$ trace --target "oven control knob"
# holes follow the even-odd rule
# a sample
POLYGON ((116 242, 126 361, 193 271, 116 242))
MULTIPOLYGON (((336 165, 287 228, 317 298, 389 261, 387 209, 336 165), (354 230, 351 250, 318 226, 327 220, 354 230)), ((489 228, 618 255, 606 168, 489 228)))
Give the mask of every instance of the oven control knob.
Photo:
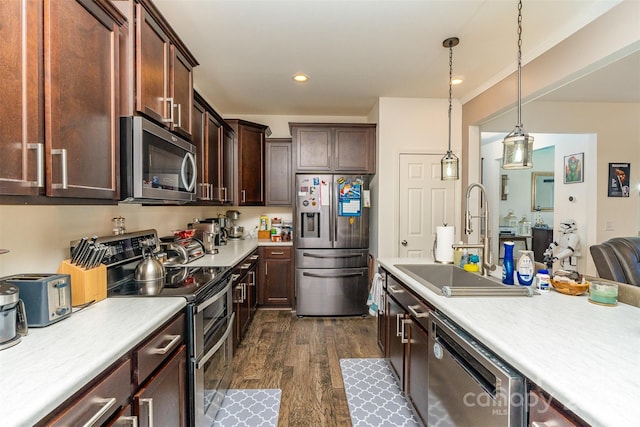
POLYGON ((438 360, 442 359, 443 355, 443 350, 442 346, 438 343, 436 343, 433 345, 434 355, 438 360))

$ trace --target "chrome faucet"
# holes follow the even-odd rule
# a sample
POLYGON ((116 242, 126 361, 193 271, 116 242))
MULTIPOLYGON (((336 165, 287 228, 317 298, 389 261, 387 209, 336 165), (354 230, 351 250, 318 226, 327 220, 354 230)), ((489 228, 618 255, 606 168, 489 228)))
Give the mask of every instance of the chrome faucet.
POLYGON ((465 234, 469 235, 473 232, 472 227, 472 218, 483 218, 483 226, 484 230, 481 231, 480 239, 480 243, 476 244, 467 243, 461 244, 454 244, 451 246, 455 249, 461 248, 474 249, 480 249, 482 262, 480 266, 480 273, 484 276, 488 276, 488 271, 493 271, 497 268, 492 262, 491 250, 489 232, 489 218, 488 203, 486 195, 486 191, 483 185, 478 183, 473 183, 468 186, 466 194, 465 229, 465 234), (471 191, 475 187, 479 188, 483 202, 483 210, 482 215, 474 216, 470 213, 469 202, 471 191))

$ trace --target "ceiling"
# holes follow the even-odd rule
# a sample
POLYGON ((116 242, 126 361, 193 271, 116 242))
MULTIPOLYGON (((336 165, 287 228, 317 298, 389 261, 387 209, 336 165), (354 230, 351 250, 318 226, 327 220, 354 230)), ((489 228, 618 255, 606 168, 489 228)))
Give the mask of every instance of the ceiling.
MULTIPOLYGON (((448 98, 449 51, 441 45, 444 39, 454 36, 460 37, 460 44, 453 49, 453 75, 464 77, 464 83, 453 87, 453 97, 466 101, 516 70, 517 48, 517 2, 504 0, 153 0, 200 63, 194 72, 195 87, 221 114, 366 116, 380 97, 448 98), (292 77, 297 71, 309 75, 309 81, 302 84, 293 82, 292 77)), ((522 60, 526 63, 618 4, 621 0, 526 0, 523 7, 522 60)), ((602 78, 609 78, 601 69, 578 87, 578 92, 570 84, 545 100, 568 100, 579 93, 583 101, 602 78)), ((623 64, 636 81, 635 102, 640 102, 639 55, 623 64)), ((629 98, 629 86, 621 88, 623 95, 629 98)))

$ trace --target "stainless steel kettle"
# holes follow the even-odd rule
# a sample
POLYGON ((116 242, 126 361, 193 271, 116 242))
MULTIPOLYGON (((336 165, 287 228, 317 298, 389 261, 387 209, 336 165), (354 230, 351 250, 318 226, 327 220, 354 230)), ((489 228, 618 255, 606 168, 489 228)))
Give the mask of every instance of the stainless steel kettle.
POLYGON ((15 285, 5 282, 0 282, 0 350, 13 346, 20 342, 22 336, 26 336, 28 332, 26 313, 25 307, 23 301, 19 299, 19 288, 15 285))
POLYGON ((152 248, 147 247, 143 249, 144 258, 137 266, 134 275, 135 281, 155 281, 163 279, 166 274, 165 267, 153 254, 152 248))

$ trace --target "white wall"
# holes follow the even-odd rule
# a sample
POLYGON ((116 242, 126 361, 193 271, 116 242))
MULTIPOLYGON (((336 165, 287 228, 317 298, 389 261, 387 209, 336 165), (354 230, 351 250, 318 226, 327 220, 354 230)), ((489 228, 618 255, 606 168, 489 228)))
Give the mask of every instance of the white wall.
MULTIPOLYGON (((398 253, 398 219, 400 214, 398 210, 399 197, 398 176, 399 154, 404 153, 439 154, 443 155, 447 152, 448 136, 448 99, 393 98, 380 98, 378 104, 378 173, 376 179, 379 200, 377 204, 378 231, 377 242, 371 246, 377 248, 373 254, 377 257, 395 257, 398 253)), ((452 150, 459 155, 461 144, 461 107, 458 101, 454 100, 452 107, 452 150)), ((460 214, 459 197, 455 197, 456 202, 455 213, 456 219, 460 214)), ((460 185, 458 180, 455 188, 459 195, 460 185)), ((455 232, 459 237, 459 229, 455 232)))

